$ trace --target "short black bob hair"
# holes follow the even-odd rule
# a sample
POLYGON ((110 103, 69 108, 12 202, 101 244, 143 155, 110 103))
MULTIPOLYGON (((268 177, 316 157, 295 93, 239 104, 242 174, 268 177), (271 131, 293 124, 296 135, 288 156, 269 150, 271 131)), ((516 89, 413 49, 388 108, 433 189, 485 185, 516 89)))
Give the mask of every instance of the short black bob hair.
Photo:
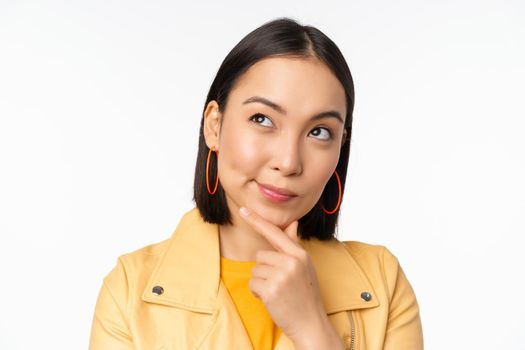
MULTIPOLYGON (((343 142, 336 170, 339 173, 343 195, 345 186, 350 147, 354 101, 354 86, 350 70, 341 52, 334 42, 314 26, 300 25, 296 20, 286 17, 281 17, 265 23, 247 34, 226 56, 219 69, 207 95, 200 126, 198 150, 196 162, 194 182, 194 201, 203 218, 206 222, 232 226, 231 214, 228 208, 224 190, 220 183, 214 195, 208 194, 206 182, 206 166, 209 150, 206 144, 203 132, 204 120, 204 113, 209 102, 214 100, 218 103, 220 112, 225 110, 229 94, 237 80, 251 66, 262 59, 277 56, 307 58, 317 58, 328 66, 344 87, 346 98, 347 112, 345 120, 346 138, 343 142)), ((340 209, 332 214, 326 214, 322 209, 321 204, 329 211, 333 210, 337 204, 338 194, 337 180, 334 173, 326 185, 319 200, 313 208, 299 220, 297 229, 299 238, 309 240, 312 236, 322 240, 330 240, 336 238, 335 229, 340 209)), ((217 175, 217 155, 212 151, 209 167, 209 185, 214 189, 217 175)))

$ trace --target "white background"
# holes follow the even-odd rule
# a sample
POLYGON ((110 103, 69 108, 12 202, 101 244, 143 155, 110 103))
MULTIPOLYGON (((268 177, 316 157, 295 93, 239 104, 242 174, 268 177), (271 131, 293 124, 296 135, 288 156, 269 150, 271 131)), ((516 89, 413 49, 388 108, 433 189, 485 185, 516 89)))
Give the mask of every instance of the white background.
POLYGON ((0 1, 0 349, 87 349, 93 310, 102 279, 115 264, 119 255, 170 237, 181 216, 190 209, 199 123, 208 88, 223 58, 244 35, 270 19, 285 15, 317 27, 334 40, 347 59, 355 81, 356 102, 349 172, 338 237, 387 246, 400 260, 420 302, 426 349, 525 349, 524 221, 525 207, 525 109, 523 105, 525 73, 525 4, 520 1, 278 1, 252 2, 84 1, 0 1))

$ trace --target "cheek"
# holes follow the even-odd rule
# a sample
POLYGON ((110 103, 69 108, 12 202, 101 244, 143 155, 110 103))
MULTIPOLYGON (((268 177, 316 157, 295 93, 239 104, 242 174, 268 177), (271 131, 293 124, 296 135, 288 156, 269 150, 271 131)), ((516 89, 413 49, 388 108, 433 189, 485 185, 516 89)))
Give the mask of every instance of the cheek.
POLYGON ((233 135, 225 134, 220 143, 220 150, 219 173, 230 179, 235 179, 235 181, 241 183, 254 178, 261 164, 261 148, 256 139, 247 132, 238 132, 233 135))
POLYGON ((253 163, 256 163, 258 158, 260 155, 258 149, 256 140, 252 137, 250 137, 245 133, 241 133, 231 139, 229 149, 233 158, 241 165, 248 167, 253 163))
POLYGON ((311 162, 308 164, 315 164, 315 166, 310 166, 308 173, 308 186, 312 189, 311 194, 318 198, 321 194, 327 184, 331 181, 336 181, 334 171, 337 160, 328 159, 327 160, 325 156, 325 160, 321 162, 311 162))

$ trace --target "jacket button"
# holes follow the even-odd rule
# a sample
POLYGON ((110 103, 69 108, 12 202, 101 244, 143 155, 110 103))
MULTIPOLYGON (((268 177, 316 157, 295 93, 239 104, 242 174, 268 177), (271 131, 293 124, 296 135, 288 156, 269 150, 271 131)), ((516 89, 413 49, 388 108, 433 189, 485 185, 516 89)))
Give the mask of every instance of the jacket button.
POLYGON ((152 290, 152 292, 153 294, 159 296, 157 295, 161 295, 164 291, 163 287, 159 286, 154 286, 152 290))
POLYGON ((366 291, 361 293, 361 297, 363 300, 367 302, 371 300, 372 299, 372 295, 368 292, 367 293, 366 291))

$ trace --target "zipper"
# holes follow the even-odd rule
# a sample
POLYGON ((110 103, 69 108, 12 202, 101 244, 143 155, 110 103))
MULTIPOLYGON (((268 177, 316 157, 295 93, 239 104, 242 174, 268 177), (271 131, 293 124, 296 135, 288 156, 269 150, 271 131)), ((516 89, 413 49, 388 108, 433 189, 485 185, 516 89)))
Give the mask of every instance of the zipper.
POLYGON ((348 350, 355 350, 356 338, 355 322, 350 309, 347 313, 350 323, 351 327, 351 331, 350 338, 351 336, 350 342, 350 346, 348 350))

